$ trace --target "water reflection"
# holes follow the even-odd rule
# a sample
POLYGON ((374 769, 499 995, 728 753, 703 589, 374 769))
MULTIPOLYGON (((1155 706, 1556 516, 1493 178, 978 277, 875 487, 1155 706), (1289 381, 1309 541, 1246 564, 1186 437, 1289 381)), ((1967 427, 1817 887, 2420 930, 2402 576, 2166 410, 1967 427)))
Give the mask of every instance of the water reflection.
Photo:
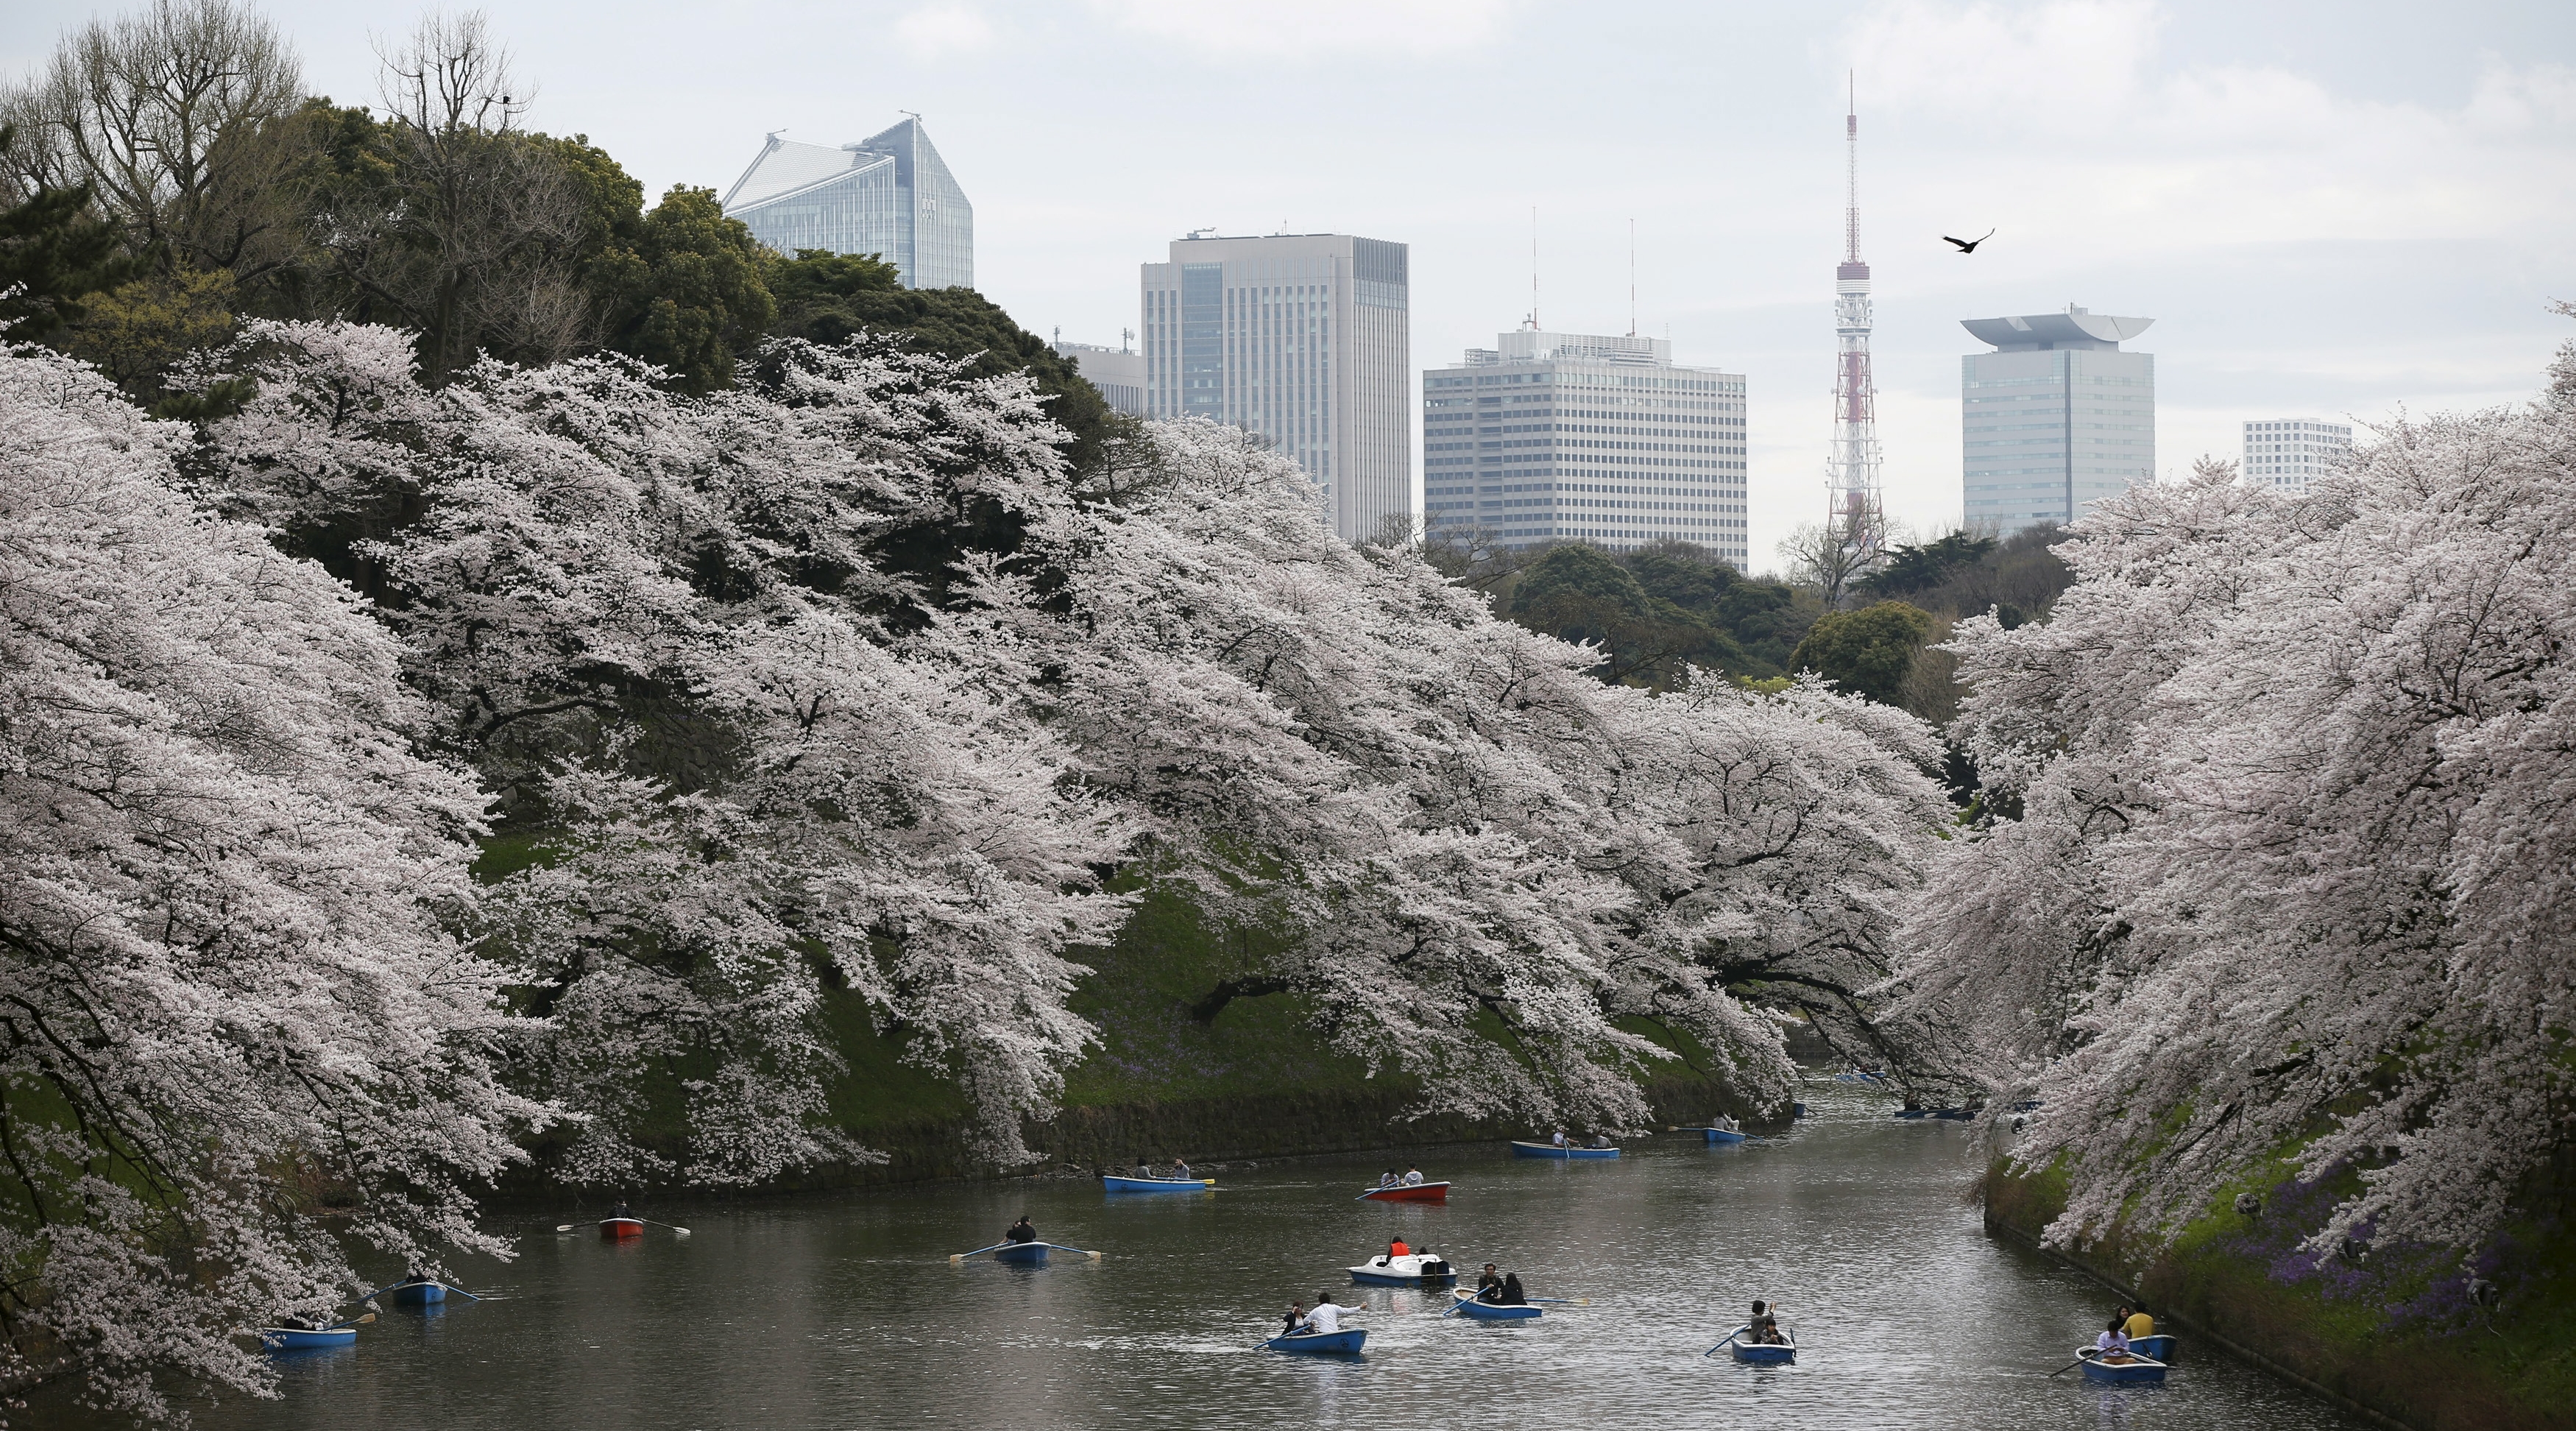
POLYGON ((1960 1192, 1973 1171, 1959 1127, 1894 1121, 1867 1089, 1815 1088, 1809 1121, 1785 1138, 1721 1148, 1660 1137, 1614 1162, 1515 1161, 1499 1148, 1425 1151, 1425 1173, 1459 1182, 1450 1205, 1353 1202, 1383 1157, 1225 1172, 1213 1196, 1107 1198, 1091 1184, 985 1185, 879 1195, 655 1208, 697 1232, 619 1244, 547 1231, 561 1213, 524 1217, 520 1260, 460 1268, 463 1283, 492 1301, 387 1310, 355 1349, 287 1362, 285 1403, 202 1409, 205 1426, 316 1431, 396 1421, 437 1428, 794 1428, 1280 1424, 1354 1425, 1490 1419, 1815 1428, 2340 1428, 2360 1424, 2296 1390, 2190 1344, 2167 1386, 2111 1388, 2049 1375, 2108 1313, 2101 1289, 2019 1248, 1987 1239, 1960 1192), (1443 1316, 1445 1293, 1349 1286, 1345 1270, 1399 1235, 1458 1264, 1469 1283, 1486 1260, 1520 1273, 1531 1295, 1592 1299, 1517 1325, 1443 1316), (1287 1356, 1261 1348, 1286 1306, 1322 1290, 1363 1311, 1369 1346, 1363 1359, 1287 1356), (1799 1365, 1761 1368, 1703 1356, 1758 1299, 1776 1301, 1801 1340, 1799 1365), (1049 1241, 1106 1251, 1103 1262, 1062 1254, 1042 1269, 945 1258, 985 1244, 1024 1211, 1049 1241))

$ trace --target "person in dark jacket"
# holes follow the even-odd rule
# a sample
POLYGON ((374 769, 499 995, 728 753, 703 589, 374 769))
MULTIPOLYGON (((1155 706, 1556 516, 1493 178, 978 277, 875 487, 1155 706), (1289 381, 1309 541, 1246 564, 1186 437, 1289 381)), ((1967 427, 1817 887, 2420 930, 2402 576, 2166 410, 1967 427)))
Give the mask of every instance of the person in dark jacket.
POLYGON ((1501 1305, 1525 1305, 1527 1301, 1524 1290, 1516 1272, 1505 1274, 1497 1300, 1501 1305))
POLYGON ((1496 1264, 1490 1263, 1485 1264, 1476 1286, 1475 1299, 1490 1304, 1499 1301, 1503 1280, 1497 1271, 1496 1264))
POLYGON ((1014 1244, 1023 1244, 1037 1241, 1038 1237, 1028 1217, 1024 1214, 1005 1232, 1005 1241, 1014 1244))

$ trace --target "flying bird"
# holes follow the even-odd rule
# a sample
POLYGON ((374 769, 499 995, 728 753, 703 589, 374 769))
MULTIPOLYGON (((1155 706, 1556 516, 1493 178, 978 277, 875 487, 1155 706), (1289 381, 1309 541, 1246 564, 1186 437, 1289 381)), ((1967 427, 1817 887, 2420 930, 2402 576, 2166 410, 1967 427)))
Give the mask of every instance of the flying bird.
POLYGON ((1963 240, 1948 236, 1943 236, 1945 241, 1956 245, 1962 255, 1972 254, 1980 244, 1990 237, 1996 230, 1990 228, 1989 232, 1975 240, 1963 240))

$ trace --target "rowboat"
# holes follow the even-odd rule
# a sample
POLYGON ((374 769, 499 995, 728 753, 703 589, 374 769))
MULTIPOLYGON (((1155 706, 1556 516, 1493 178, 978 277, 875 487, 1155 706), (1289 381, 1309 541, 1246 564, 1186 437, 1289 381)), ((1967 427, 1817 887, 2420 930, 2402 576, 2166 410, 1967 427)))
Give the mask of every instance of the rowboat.
POLYGON ((1361 1194, 1362 1199, 1393 1202, 1445 1203, 1452 1184, 1446 1181, 1405 1185, 1371 1186, 1361 1194))
POLYGON ((1511 1144, 1515 1157, 1575 1160, 1580 1159, 1615 1159, 1621 1155, 1618 1148, 1591 1148, 1530 1141, 1514 1140, 1511 1144))
POLYGON ((403 1283, 389 1289, 389 1294, 397 1305, 427 1305, 443 1303, 449 1290, 439 1282, 423 1280, 403 1283))
POLYGON ((2131 1339, 2129 1345, 2133 1354, 2170 1365, 2173 1361, 2174 1337, 2170 1334, 2155 1334, 2131 1339))
POLYGON ((2133 1356, 2125 1362, 2105 1362, 2093 1347, 2079 1348, 2078 1356, 2082 1359, 2084 1375, 2088 1381, 2107 1384, 2162 1383, 2165 1379, 2167 1368, 2163 1361, 2133 1356))
POLYGON ((1714 1145, 1719 1144, 1740 1144, 1746 1141, 1746 1135, 1739 1131, 1710 1126, 1687 1131, 1702 1131, 1706 1143, 1714 1145))
POLYGON ((1365 1264, 1348 1268, 1354 1284, 1429 1288, 1455 1286, 1460 1278, 1456 1268, 1444 1259, 1432 1255, 1410 1254, 1396 1257, 1382 1255, 1365 1264))
POLYGON ((1543 1308, 1531 1305, 1486 1303, 1464 1295, 1454 1298, 1454 1309, 1457 1313, 1477 1320, 1502 1321, 1537 1319, 1543 1315, 1543 1308))
POLYGON ((357 1328, 352 1326, 328 1329, 261 1328, 258 1334, 265 1348, 272 1351, 299 1350, 343 1347, 353 1345, 357 1337, 357 1328))
POLYGON ((645 1225, 641 1220, 629 1217, 611 1217, 600 1222, 601 1234, 604 1240, 614 1241, 640 1237, 643 1233, 645 1225))
POLYGON ((1750 1364, 1795 1364, 1795 1335, 1784 1328, 1781 1333, 1784 1340, 1780 1344, 1750 1341, 1750 1327, 1740 1327, 1731 1336, 1728 1343, 1735 1361, 1750 1364))
POLYGON ((1367 1334, 1364 1329, 1350 1328, 1330 1333, 1307 1333, 1274 1337, 1267 1340, 1266 1345, 1271 1350, 1294 1353, 1315 1354, 1356 1354, 1362 1352, 1367 1334))
POLYGON ((1106 1191, 1112 1193, 1199 1193, 1213 1188, 1215 1180, 1140 1178, 1104 1175, 1102 1180, 1106 1191))
POLYGON ((993 1251, 994 1261, 1030 1265, 1043 1265, 1048 1261, 1049 1245, 1042 1242, 1009 1243, 993 1251))

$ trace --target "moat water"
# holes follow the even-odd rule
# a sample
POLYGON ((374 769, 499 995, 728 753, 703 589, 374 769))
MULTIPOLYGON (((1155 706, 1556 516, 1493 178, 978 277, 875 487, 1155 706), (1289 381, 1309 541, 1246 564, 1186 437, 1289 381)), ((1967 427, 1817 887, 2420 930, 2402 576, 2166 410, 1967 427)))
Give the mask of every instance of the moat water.
POLYGON ((457 1281, 488 1299, 427 1310, 391 1307, 350 1349, 285 1357, 283 1401, 193 1406, 202 1427, 345 1431, 349 1427, 779 1431, 862 1427, 1717 1425, 1769 1428, 2347 1428, 2360 1420, 2185 1336, 2164 1386, 2102 1388, 2063 1368, 2106 1319, 2113 1297, 2095 1283, 1985 1232, 1964 1190, 1975 1169, 1964 1127, 1891 1119, 1888 1100, 1846 1085, 1811 1087, 1808 1118, 1787 1135, 1720 1149, 1672 1134, 1637 1141, 1620 1160, 1569 1164, 1513 1159, 1501 1145, 1426 1150, 1422 1170, 1457 1185, 1446 1207, 1354 1202, 1384 1157, 1231 1166, 1205 1196, 1106 1196, 1095 1183, 1047 1181, 737 1202, 665 1202, 636 1211, 693 1229, 609 1245, 593 1232, 553 1234, 576 1209, 496 1220, 520 1241, 516 1260, 461 1265, 457 1281), (1591 1299, 1516 1325, 1444 1319, 1440 1294, 1351 1287, 1345 1271, 1399 1235, 1470 1268, 1491 1260, 1520 1273, 1532 1295, 1591 1299), (1367 1352, 1351 1359, 1288 1357, 1259 1346, 1285 1306, 1323 1291, 1366 1308, 1367 1352), (1757 1297, 1778 1301, 1801 1346, 1798 1365, 1764 1369, 1703 1356, 1757 1297), (1105 1252, 1030 1269, 946 1257, 991 1243, 1023 1212, 1047 1240, 1105 1252))

